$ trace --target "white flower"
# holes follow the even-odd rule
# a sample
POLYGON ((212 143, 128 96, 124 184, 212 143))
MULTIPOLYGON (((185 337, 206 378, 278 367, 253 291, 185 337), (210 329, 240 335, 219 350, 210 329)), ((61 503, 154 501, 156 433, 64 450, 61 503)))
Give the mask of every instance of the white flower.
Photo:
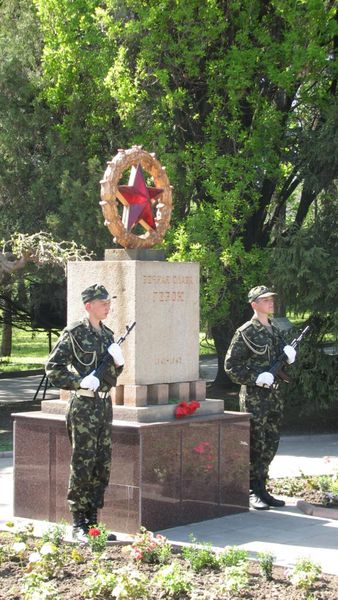
POLYGON ((30 554, 29 559, 28 559, 30 563, 40 562, 39 561, 41 560, 41 556, 39 552, 34 552, 30 554))
POLYGON ((17 553, 23 552, 26 548, 26 544, 23 542, 15 542, 13 545, 13 550, 17 553))
POLYGON ((56 549, 56 547, 52 544, 50 542, 46 542, 41 548, 40 550, 40 554, 44 556, 46 555, 55 553, 56 549))

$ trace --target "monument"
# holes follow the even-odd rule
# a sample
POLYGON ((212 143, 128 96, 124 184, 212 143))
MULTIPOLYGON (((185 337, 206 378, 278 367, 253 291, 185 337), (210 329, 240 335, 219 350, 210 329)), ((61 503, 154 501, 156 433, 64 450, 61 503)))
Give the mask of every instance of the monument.
MULTIPOLYGON (((96 282, 103 284, 112 296, 116 296, 110 316, 105 322, 120 336, 127 325, 136 321, 136 325, 124 343, 125 368, 111 394, 113 406, 113 454, 111 478, 100 519, 117 532, 135 533, 141 525, 148 529, 155 530, 248 510, 249 434, 249 415, 235 412, 224 412, 223 400, 206 399, 206 383, 199 378, 199 264, 166 261, 163 250, 158 249, 169 225, 172 206, 172 190, 165 170, 155 156, 137 145, 128 150, 122 150, 109 162, 101 184, 101 207, 107 227, 122 248, 107 250, 103 261, 69 262, 67 274, 67 323, 83 318, 81 290, 96 282), (128 184, 122 183, 127 170, 130 174, 128 184)), ((66 494, 71 449, 65 432, 64 417, 69 392, 61 390, 59 400, 41 402, 41 412, 15 414, 15 479, 14 512, 17 516, 52 520, 69 519, 66 494)))

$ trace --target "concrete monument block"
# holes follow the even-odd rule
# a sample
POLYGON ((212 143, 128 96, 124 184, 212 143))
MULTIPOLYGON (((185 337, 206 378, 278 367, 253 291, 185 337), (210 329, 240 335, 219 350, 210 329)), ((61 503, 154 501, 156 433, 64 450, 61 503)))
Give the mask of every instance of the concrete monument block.
POLYGON ((157 405, 168 404, 169 396, 169 384, 153 384, 148 386, 148 405, 157 405))
POLYGON ((109 261, 114 260, 140 260, 144 261, 148 260, 155 261, 165 261, 165 251, 162 249, 134 248, 126 248, 124 249, 106 249, 105 252, 104 259, 109 261))
POLYGON ((186 382, 199 380, 199 265, 195 263, 171 263, 162 261, 138 260, 106 260, 106 261, 72 262, 68 263, 68 323, 81 319, 85 314, 80 292, 88 286, 98 282, 103 284, 112 296, 118 296, 112 302, 112 310, 105 323, 114 330, 116 339, 125 332, 125 327, 136 320, 136 326, 123 344, 123 351, 125 358, 125 368, 118 381, 119 385, 148 385, 162 383, 186 382))
MULTIPOLYGON (((115 404, 113 410, 113 422, 118 421, 129 421, 141 423, 145 423, 169 421, 178 422, 175 416, 175 404, 170 404, 147 405, 140 406, 132 405, 119 405, 115 404)), ((184 420, 195 420, 201 417, 214 416, 221 416, 224 412, 224 401, 221 399, 208 399, 200 402, 200 406, 196 412, 184 418, 184 420)), ((67 401, 57 400, 46 400, 41 402, 41 408, 42 412, 45 416, 53 414, 62 415, 66 414, 67 405, 67 401)))
POLYGON ((169 386, 169 394, 170 398, 177 400, 180 402, 184 401, 188 402, 190 399, 190 386, 189 382, 174 382, 176 383, 171 383, 169 386))
POLYGON ((147 406, 147 386, 141 385, 124 385, 124 393, 123 404, 126 406, 140 407, 147 406))
POLYGON ((193 400, 200 402, 206 399, 206 381, 204 380, 200 380, 196 381, 190 382, 190 399, 193 400))
POLYGON ((111 395, 113 405, 123 405, 124 401, 124 386, 119 385, 113 388, 112 388, 110 393, 111 395))

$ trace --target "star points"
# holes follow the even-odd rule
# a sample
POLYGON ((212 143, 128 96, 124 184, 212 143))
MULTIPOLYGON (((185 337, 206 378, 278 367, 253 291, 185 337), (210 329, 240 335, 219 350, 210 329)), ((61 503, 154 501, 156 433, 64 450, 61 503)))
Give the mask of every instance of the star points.
POLYGON ((118 186, 117 198, 123 203, 123 210, 122 221, 128 232, 139 222, 145 229, 156 229, 156 226, 153 213, 153 207, 156 203, 158 198, 162 193, 164 189, 153 187, 147 187, 142 168, 139 163, 136 168, 133 164, 131 168, 128 185, 122 185, 118 186))

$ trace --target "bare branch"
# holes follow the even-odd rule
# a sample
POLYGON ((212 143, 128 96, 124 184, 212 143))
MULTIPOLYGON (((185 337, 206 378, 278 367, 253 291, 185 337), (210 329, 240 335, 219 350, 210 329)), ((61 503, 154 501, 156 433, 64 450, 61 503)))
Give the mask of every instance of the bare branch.
POLYGON ((10 239, 1 243, 0 258, 0 282, 6 274, 12 274, 26 267, 27 263, 33 263, 40 267, 48 264, 52 265, 59 266, 65 269, 68 261, 72 261, 91 260, 92 254, 88 252, 84 246, 79 246, 73 241, 70 242, 66 241, 59 242, 54 240, 50 234, 45 232, 40 232, 29 235, 20 233, 12 235, 10 239))

